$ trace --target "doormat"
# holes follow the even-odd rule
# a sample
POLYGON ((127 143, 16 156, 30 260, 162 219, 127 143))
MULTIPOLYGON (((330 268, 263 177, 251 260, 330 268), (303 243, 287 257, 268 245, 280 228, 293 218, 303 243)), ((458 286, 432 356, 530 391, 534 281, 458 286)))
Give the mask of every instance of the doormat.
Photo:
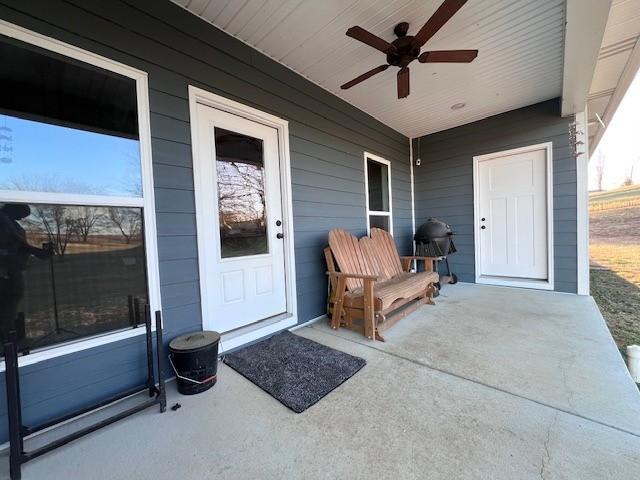
POLYGON ((316 403, 359 371, 367 363, 364 359, 350 355, 294 334, 288 331, 284 331, 265 340, 225 356, 225 363, 296 413, 300 413, 316 403))

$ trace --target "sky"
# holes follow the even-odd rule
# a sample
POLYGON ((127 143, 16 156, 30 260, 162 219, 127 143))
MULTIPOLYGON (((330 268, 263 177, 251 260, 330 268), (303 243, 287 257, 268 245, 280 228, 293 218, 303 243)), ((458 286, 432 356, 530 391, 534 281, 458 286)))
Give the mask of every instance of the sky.
POLYGON ((589 163, 589 190, 597 190, 596 165, 599 153, 604 155, 604 163, 603 190, 620 187, 626 175, 634 165, 633 174, 634 183, 640 183, 640 75, 637 74, 620 104, 595 152, 592 156, 589 163))
POLYGON ((141 174, 140 169, 139 141, 27 120, 7 115, 0 115, 0 189, 12 189, 73 193, 130 196, 139 190, 141 174))

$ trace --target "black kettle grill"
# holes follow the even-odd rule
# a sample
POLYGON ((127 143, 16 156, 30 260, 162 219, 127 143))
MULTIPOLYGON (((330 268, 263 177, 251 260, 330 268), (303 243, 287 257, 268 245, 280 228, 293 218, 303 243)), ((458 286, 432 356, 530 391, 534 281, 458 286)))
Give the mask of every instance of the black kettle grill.
POLYGON ((450 226, 444 222, 434 218, 430 218, 418 228, 415 234, 414 238, 416 245, 416 255, 437 258, 436 265, 437 272, 437 262, 444 259, 447 270, 447 275, 441 276, 437 286, 439 290, 442 283, 456 284, 458 280, 456 275, 450 271, 448 260, 448 255, 455 253, 456 249, 453 240, 454 234, 450 226))

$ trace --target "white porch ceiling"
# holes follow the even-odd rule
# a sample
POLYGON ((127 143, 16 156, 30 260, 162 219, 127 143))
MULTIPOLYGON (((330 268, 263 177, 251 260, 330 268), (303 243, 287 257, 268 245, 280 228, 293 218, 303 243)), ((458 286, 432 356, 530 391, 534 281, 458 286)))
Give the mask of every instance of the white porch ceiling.
POLYGON ((589 119, 589 145, 592 154, 605 131, 596 115, 600 117, 605 125, 609 124, 618 106, 640 66, 640 0, 613 0, 609 15, 590 90, 587 104, 589 119))
POLYGON ((409 137, 416 137, 457 126, 510 110, 560 96, 562 91, 565 0, 470 0, 422 49, 479 49, 479 56, 472 64, 411 64, 411 95, 398 101, 396 91, 396 68, 392 68, 346 91, 340 89, 340 85, 364 72, 385 62, 384 54, 344 35, 349 27, 358 25, 389 41, 394 40, 393 27, 402 20, 410 23, 409 34, 414 34, 435 11, 443 0, 173 0, 178 4, 253 47, 409 137), (452 110, 451 105, 465 103, 464 109, 452 110))

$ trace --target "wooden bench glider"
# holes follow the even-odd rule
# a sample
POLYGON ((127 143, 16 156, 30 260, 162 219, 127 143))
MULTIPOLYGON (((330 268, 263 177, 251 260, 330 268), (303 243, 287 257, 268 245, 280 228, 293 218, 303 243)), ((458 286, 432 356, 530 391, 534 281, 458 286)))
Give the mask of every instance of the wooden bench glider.
POLYGON ((384 341, 381 332, 425 303, 434 304, 432 298, 439 275, 433 271, 433 257, 399 256, 393 237, 383 229, 371 228, 371 237, 364 237, 359 240, 346 230, 336 229, 329 231, 329 246, 324 250, 330 281, 329 304, 332 308, 331 323, 332 328, 336 329, 341 326, 362 331, 367 338, 384 341), (425 264, 425 272, 409 272, 413 260, 423 260, 425 264), (361 320, 363 324, 357 324, 353 320, 361 320))

